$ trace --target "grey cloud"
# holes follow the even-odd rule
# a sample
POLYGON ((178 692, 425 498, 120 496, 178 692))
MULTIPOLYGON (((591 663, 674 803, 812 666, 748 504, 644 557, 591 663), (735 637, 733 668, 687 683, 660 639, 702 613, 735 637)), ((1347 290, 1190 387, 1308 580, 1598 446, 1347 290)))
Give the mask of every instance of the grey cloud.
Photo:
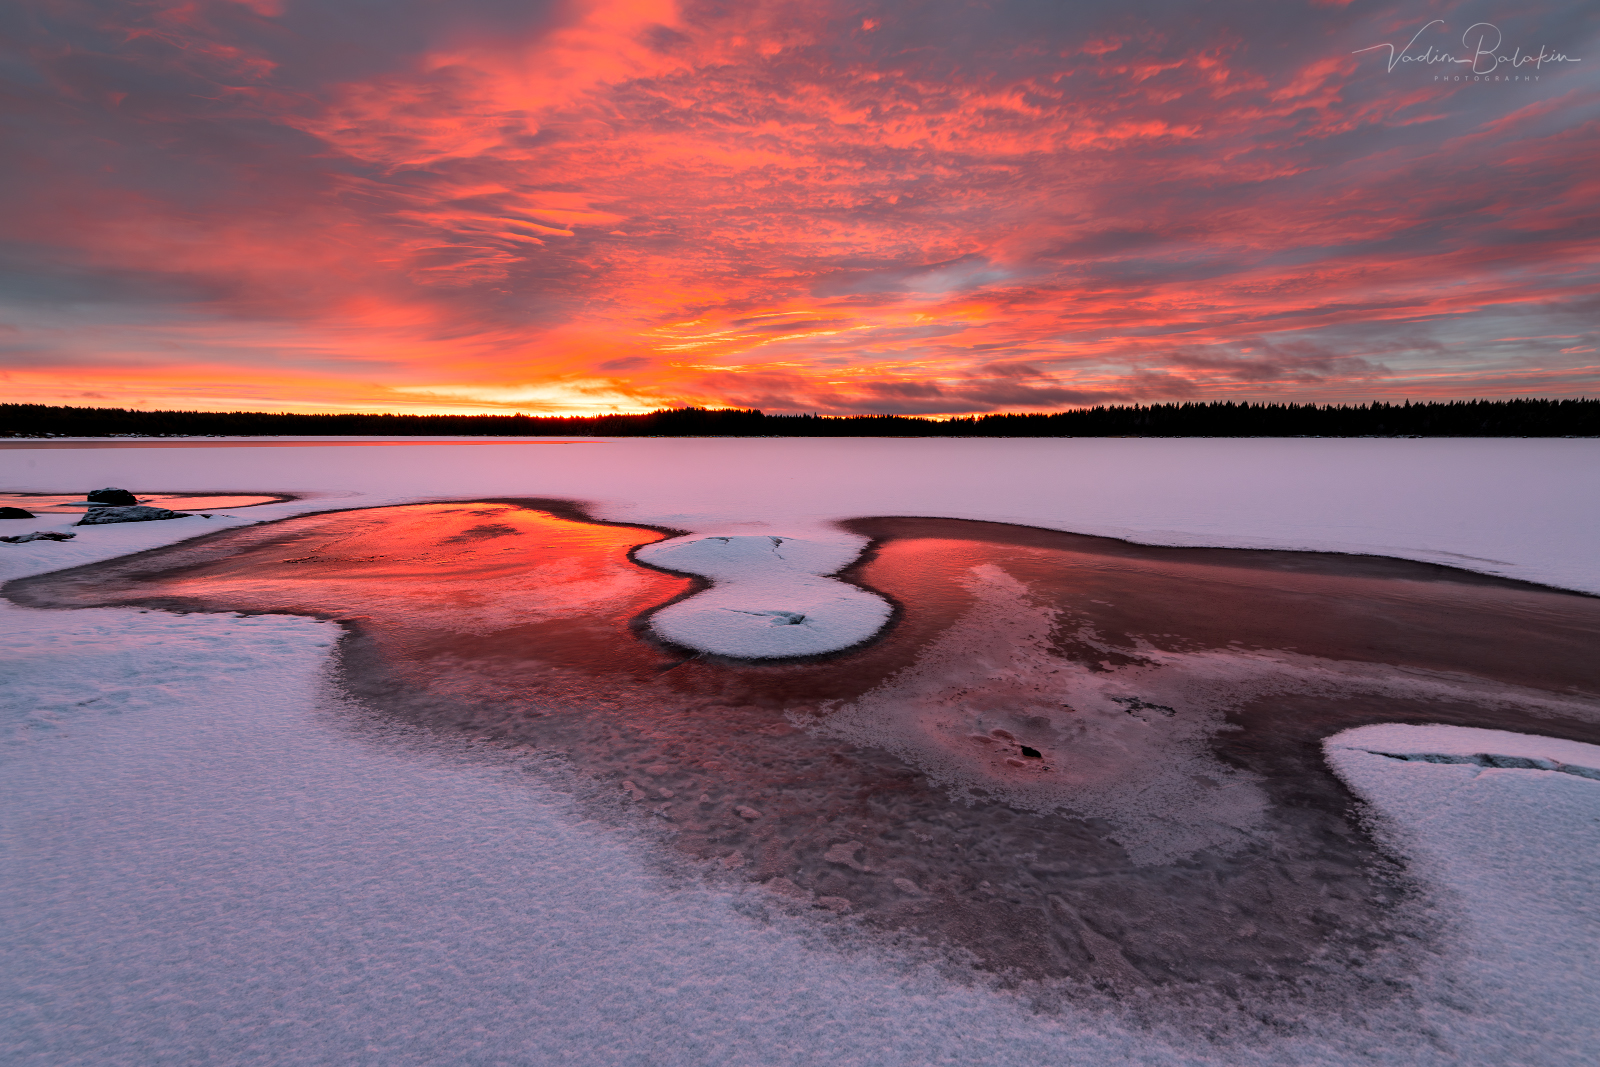
POLYGON ((985 257, 973 254, 938 263, 857 269, 844 269, 825 275, 812 285, 812 294, 818 296, 837 296, 874 293, 914 293, 937 294, 967 291, 1010 278, 1012 273, 993 264, 985 257))

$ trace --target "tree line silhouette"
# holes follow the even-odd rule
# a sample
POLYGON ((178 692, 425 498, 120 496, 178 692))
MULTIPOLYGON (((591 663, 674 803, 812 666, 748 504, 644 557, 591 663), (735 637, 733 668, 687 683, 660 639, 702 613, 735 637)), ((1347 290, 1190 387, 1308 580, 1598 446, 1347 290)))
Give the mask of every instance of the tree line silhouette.
POLYGON ((159 411, 0 403, 0 437, 374 436, 853 437, 1303 437, 1419 436, 1424 437, 1529 437, 1600 436, 1600 399, 1519 399, 1352 405, 1210 403, 1104 406, 1053 413, 987 415, 941 419, 896 415, 769 415, 754 409, 675 408, 646 413, 572 417, 508 415, 317 414, 246 412, 159 411))

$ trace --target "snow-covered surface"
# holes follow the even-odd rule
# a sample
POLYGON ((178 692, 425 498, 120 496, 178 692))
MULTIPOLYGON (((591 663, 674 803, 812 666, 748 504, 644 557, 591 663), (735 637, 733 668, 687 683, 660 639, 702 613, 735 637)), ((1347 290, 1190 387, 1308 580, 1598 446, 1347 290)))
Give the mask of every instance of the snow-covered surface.
POLYGON ((6 924, 1 988, 8 1018, 0 1046, 10 1067, 183 1064, 832 1064, 1039 1063, 1066 1052, 1098 1062, 1137 1062, 1147 1044, 1113 1026, 1078 1032, 1083 1020, 1032 1020, 1019 1005, 870 954, 849 956, 809 943, 801 929, 763 921, 744 895, 665 884, 626 842, 577 815, 567 798, 515 764, 437 745, 418 753, 402 737, 355 734, 317 706, 318 673, 336 629, 305 618, 175 616, 118 609, 47 612, 2 607, 9 681, 0 798, 6 924))
MULTIPOLYGON (((1600 594, 1600 554, 1593 549, 1600 522, 1600 439, 993 439, 983 440, 587 439, 573 443, 415 444, 391 446, 212 447, 0 447, 1 489, 63 492, 112 484, 153 491, 280 490, 340 494, 316 506, 343 507, 484 495, 556 496, 591 501, 600 518, 680 528, 693 533, 767 533, 818 539, 830 519, 868 515, 934 515, 1027 524, 1152 543, 1373 553, 1440 563, 1600 594)), ((254 519, 299 512, 305 505, 270 505, 238 512, 254 519)))
POLYGON ((882 597, 828 576, 854 562, 867 539, 842 534, 824 542, 772 534, 674 538, 648 545, 634 552, 636 558, 659 568, 707 577, 714 585, 653 614, 650 628, 671 643, 723 656, 755 659, 809 656, 844 649, 871 638, 889 620, 893 609, 882 597))
MULTIPOLYGON (((1393 759, 1405 753, 1528 756, 1512 742, 1337 738, 1328 756, 1445 893, 1465 902, 1461 950, 1394 1007, 1351 1019, 1307 1008, 1303 1028, 1204 1039, 1205 1018, 1150 1032, 1085 1007, 1037 1013, 1024 996, 952 980, 886 949, 842 950, 744 892, 667 879, 637 842, 585 820, 549 775, 491 753, 352 726, 319 682, 334 630, 312 619, 165 614, 127 609, 37 611, 0 603, 6 673, 0 799, 5 1061, 21 1065, 274 1064, 1442 1064, 1592 1064, 1600 1053, 1594 955, 1600 783, 1573 773, 1393 759)), ((319 509, 486 495, 579 498, 603 518, 675 526, 706 535, 774 535, 831 543, 830 518, 899 513, 993 519, 1161 542, 1368 551, 1459 565, 1600 592, 1591 534, 1600 515, 1600 447, 1589 441, 663 441, 474 446, 0 449, 7 489, 294 490, 319 498, 168 521, 80 528, 74 541, 0 545, 0 579, 113 557, 231 525, 319 509)), ((1536 758, 1593 767, 1590 755, 1539 740, 1536 758)), ((69 527, 74 515, 6 522, 6 533, 69 527)))
POLYGON ((1471 993, 1510 1015, 1547 1018, 1546 1024, 1528 1031, 1525 1046, 1505 1063, 1585 1063, 1600 1057, 1600 968, 1596 964, 1600 925, 1600 746, 1499 731, 1446 726, 1383 724, 1343 731, 1323 743, 1331 765, 1377 812, 1391 839, 1412 858, 1416 871, 1448 890, 1465 926, 1471 993))

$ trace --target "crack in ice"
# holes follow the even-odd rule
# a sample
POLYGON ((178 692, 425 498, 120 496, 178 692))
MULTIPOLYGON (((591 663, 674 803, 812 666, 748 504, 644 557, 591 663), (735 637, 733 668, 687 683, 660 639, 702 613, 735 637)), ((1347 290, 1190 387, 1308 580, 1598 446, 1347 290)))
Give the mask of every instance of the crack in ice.
POLYGON ((1600 769, 1565 763, 1545 758, 1499 755, 1483 753, 1469 755, 1421 753, 1393 753, 1368 749, 1371 754, 1394 760, 1455 765, 1470 765, 1488 769, 1524 769, 1550 771, 1572 775, 1593 780, 1600 780, 1600 769))

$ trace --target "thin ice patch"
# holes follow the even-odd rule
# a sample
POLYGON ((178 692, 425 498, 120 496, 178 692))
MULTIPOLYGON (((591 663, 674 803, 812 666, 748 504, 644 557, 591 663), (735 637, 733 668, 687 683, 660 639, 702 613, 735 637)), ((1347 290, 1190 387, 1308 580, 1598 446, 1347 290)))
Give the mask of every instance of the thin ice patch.
POLYGON ((1216 708, 1165 693, 1175 681, 1155 671, 1096 672, 1059 656, 1049 645, 1060 611, 1031 601, 1026 586, 995 565, 975 566, 968 584, 978 602, 927 649, 915 664, 852 703, 830 703, 811 724, 828 735, 890 750, 954 793, 995 799, 1019 809, 1103 818, 1115 825, 1117 838, 1137 865, 1162 864, 1206 848, 1235 848, 1245 843, 1265 818, 1267 800, 1253 776, 1222 764, 1207 751, 1207 740, 1225 723, 1216 708), (1130 687, 1161 695, 1158 701, 1127 692, 1130 687))

